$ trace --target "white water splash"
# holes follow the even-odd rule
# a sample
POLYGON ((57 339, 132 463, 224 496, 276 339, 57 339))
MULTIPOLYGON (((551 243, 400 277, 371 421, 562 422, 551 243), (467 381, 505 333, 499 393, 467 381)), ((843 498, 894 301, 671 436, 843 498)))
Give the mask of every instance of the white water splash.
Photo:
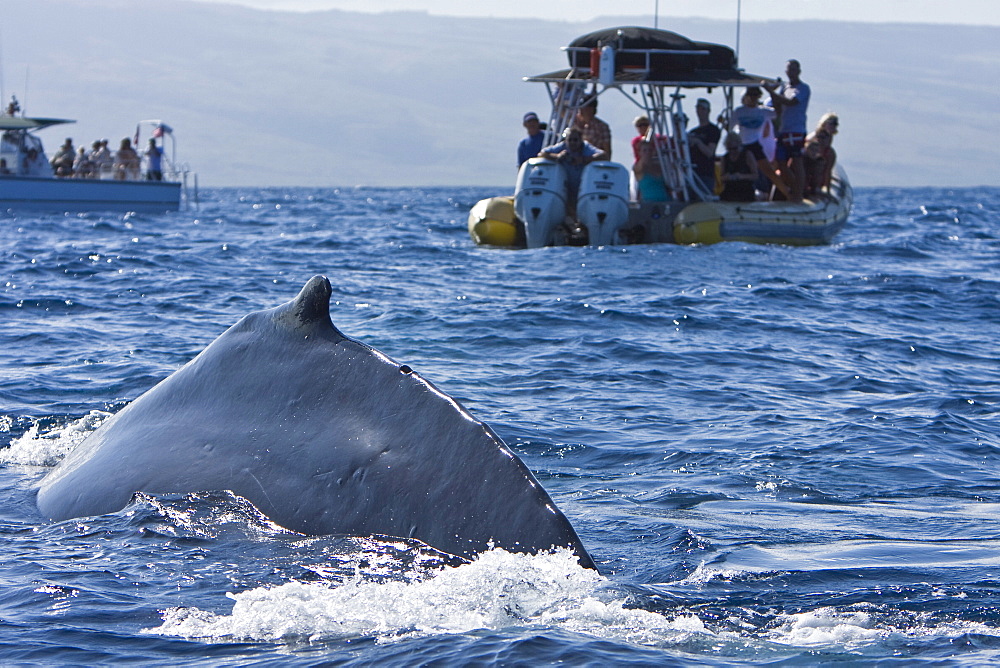
POLYGON ((951 620, 944 623, 933 620, 931 613, 902 613, 897 610, 867 604, 840 609, 823 607, 811 611, 779 616, 779 624, 763 637, 773 642, 796 647, 807 647, 840 648, 852 650, 885 642, 892 638, 924 639, 937 638, 946 643, 967 634, 1000 637, 1000 629, 980 622, 951 620))
POLYGON ((784 616, 782 623, 767 636, 771 641, 800 647, 821 646, 839 646, 852 647, 874 643, 888 635, 890 631, 874 624, 870 613, 861 611, 841 611, 831 608, 820 608, 812 611, 784 616))
POLYGON ((0 449, 0 463, 30 466, 55 466, 87 436, 113 414, 93 409, 89 414, 66 425, 45 430, 36 422, 20 437, 12 440, 8 448, 0 449))
POLYGON ((512 627, 541 626, 644 644, 674 642, 693 633, 709 633, 694 614, 670 620, 664 615, 624 607, 628 599, 610 586, 609 581, 593 571, 581 568, 573 554, 566 549, 538 555, 511 554, 499 548, 483 553, 471 563, 437 571, 428 578, 413 582, 369 582, 358 577, 339 585, 293 582, 270 588, 259 588, 228 596, 236 602, 230 615, 218 615, 195 608, 175 608, 165 611, 163 625, 146 633, 193 638, 217 638, 274 641, 305 638, 309 640, 374 636, 382 642, 417 636, 464 633, 479 629, 501 630, 512 627))

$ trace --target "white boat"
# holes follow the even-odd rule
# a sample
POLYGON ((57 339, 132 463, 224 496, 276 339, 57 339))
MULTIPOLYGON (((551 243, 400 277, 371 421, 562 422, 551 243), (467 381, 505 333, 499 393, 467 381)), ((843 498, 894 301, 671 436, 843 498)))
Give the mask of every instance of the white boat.
POLYGON ((86 171, 57 177, 36 131, 49 127, 76 122, 66 119, 25 117, 17 115, 18 108, 15 100, 0 117, 0 209, 74 212, 103 211, 165 212, 179 210, 183 201, 189 201, 188 178, 193 175, 196 199, 197 177, 175 159, 176 145, 172 129, 160 120, 140 121, 135 132, 134 149, 141 158, 144 149, 139 145, 142 129, 146 127, 161 153, 161 180, 147 179, 145 165, 134 164, 117 168, 110 162, 103 167, 93 166, 86 171), (170 138, 169 152, 165 143, 170 138))
POLYGON ((713 243, 724 241, 810 245, 829 243, 844 225, 853 204, 853 191, 844 171, 837 167, 829 185, 800 202, 776 201, 724 202, 694 174, 687 135, 684 104, 692 90, 721 91, 725 99, 720 121, 725 125, 733 110, 737 90, 771 80, 739 70, 733 50, 722 45, 693 41, 669 31, 634 26, 600 30, 575 39, 567 48, 570 68, 524 79, 545 85, 552 105, 543 146, 555 144, 581 108, 612 90, 626 97, 650 119, 650 132, 667 194, 666 201, 637 201, 629 169, 610 161, 591 162, 584 170, 575 206, 566 200, 565 173, 557 162, 542 157, 530 159, 521 166, 513 195, 485 199, 471 209, 467 227, 476 244, 528 248, 552 245, 607 245, 641 243, 713 243), (566 214, 575 209, 575 218, 566 214))

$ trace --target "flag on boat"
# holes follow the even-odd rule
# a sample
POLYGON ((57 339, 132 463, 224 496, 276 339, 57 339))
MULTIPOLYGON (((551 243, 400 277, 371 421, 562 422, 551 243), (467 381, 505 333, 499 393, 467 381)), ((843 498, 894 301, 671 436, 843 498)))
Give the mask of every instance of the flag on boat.
POLYGON ((159 138, 166 134, 172 133, 172 128, 168 125, 163 123, 159 123, 154 129, 152 134, 154 138, 159 138))

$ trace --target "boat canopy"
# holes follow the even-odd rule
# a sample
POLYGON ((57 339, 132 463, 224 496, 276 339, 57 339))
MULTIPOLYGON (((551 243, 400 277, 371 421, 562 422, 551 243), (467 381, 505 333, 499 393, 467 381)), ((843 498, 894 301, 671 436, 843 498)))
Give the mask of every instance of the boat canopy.
POLYGON ((77 122, 75 120, 48 118, 34 118, 0 115, 0 130, 4 131, 17 130, 29 130, 43 128, 55 125, 73 123, 77 122))
POLYGON ((697 42, 670 31, 644 27, 629 26, 598 30, 577 38, 564 48, 568 55, 569 69, 528 77, 526 81, 541 82, 580 79, 597 81, 600 76, 606 84, 645 83, 655 85, 689 87, 730 87, 758 85, 767 78, 745 73, 738 68, 735 52, 727 46, 705 42, 697 42), (594 71, 594 60, 605 46, 614 50, 613 74, 594 71))

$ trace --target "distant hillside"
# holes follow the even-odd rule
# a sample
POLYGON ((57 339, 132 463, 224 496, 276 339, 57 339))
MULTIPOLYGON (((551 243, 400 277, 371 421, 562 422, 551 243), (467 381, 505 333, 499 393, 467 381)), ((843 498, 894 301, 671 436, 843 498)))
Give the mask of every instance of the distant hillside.
MULTIPOLYGON (((558 49, 580 34, 605 26, 636 22, 632 19, 611 19, 582 23, 436 17, 404 12, 376 15, 346 12, 286 13, 180 1, 74 0, 5 0, 1 22, 4 95, 18 94, 30 114, 76 118, 79 123, 42 134, 50 150, 66 135, 80 142, 131 135, 138 119, 162 118, 176 128, 179 150, 199 173, 202 185, 511 185, 514 177, 514 146, 523 134, 519 119, 525 110, 547 110, 545 88, 522 82, 521 77, 562 68, 566 56, 558 49)), ((1000 89, 993 78, 1000 69, 1000 28, 812 22, 770 22, 743 24, 741 64, 751 72, 777 76, 790 56, 803 62, 803 79, 813 87, 810 123, 829 109, 843 117, 836 146, 856 185, 996 185, 1000 143, 985 133, 1000 106, 1000 89)), ((660 18, 660 26, 700 40, 735 44, 735 28, 731 22, 660 18)), ((599 115, 613 126, 617 156, 627 156, 635 108, 604 95, 599 115)))

